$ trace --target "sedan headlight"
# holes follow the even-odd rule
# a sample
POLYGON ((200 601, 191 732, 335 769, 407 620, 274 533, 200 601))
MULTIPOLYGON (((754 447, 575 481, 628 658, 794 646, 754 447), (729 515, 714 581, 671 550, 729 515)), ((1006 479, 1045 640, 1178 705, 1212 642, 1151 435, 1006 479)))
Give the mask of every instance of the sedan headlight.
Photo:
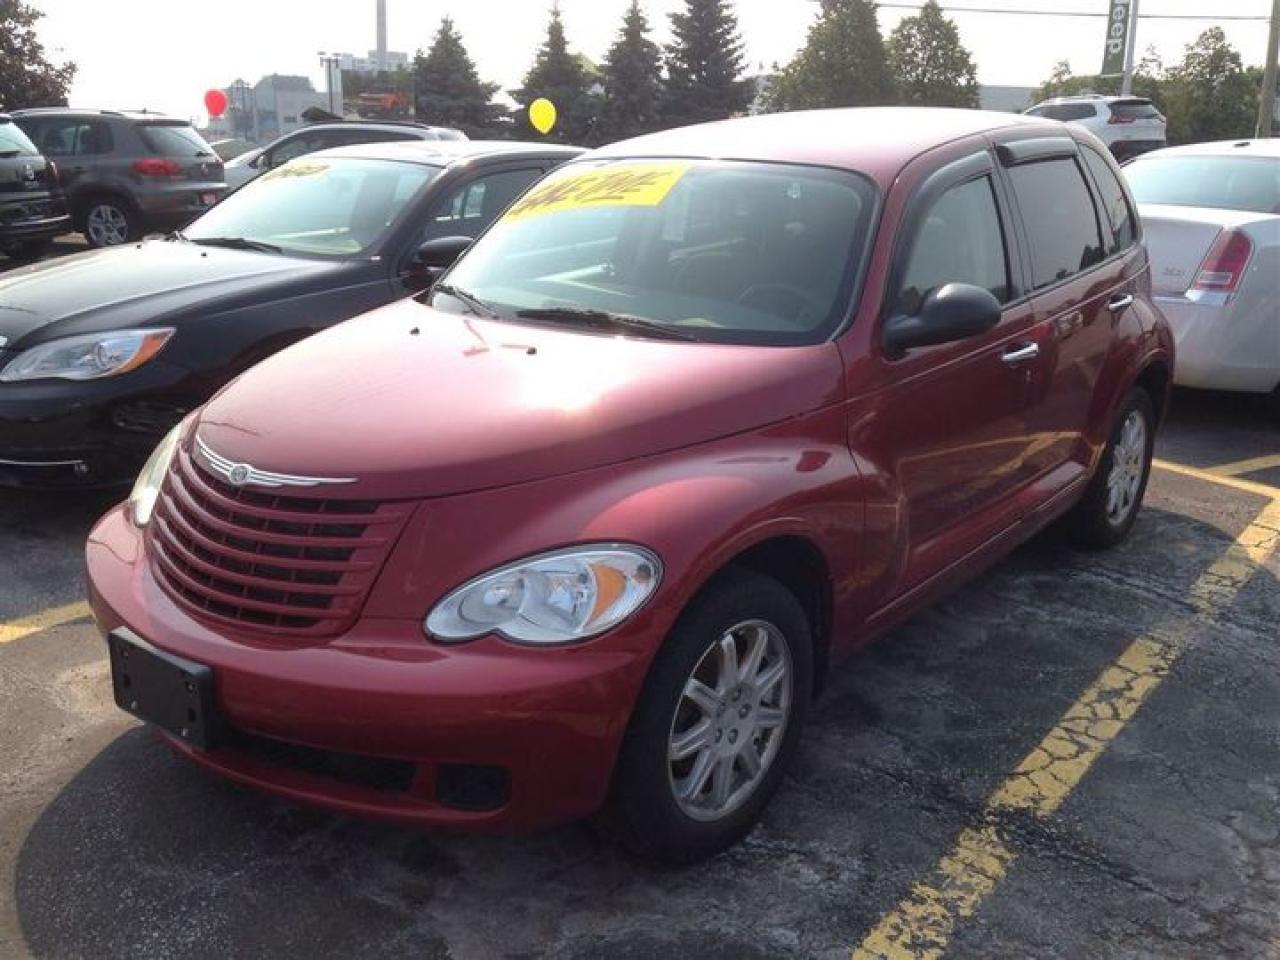
POLYGON ((528 558, 479 577, 451 592, 427 615, 426 630, 438 640, 454 643, 496 632, 515 642, 543 645, 580 641, 608 630, 635 612, 655 592, 662 576, 661 561, 651 552, 638 546, 607 544, 571 548, 528 558))
POLYGON ((165 345, 174 333, 173 328, 149 328, 108 332, 57 339, 31 348, 20 354, 0 371, 0 382, 13 382, 52 378, 74 380, 87 380, 118 375, 134 370, 153 358, 165 345))
POLYGON ((131 517, 137 526, 146 527, 150 522, 160 491, 165 476, 177 451, 183 425, 179 424, 165 436, 147 461, 137 479, 128 499, 128 505, 131 517))

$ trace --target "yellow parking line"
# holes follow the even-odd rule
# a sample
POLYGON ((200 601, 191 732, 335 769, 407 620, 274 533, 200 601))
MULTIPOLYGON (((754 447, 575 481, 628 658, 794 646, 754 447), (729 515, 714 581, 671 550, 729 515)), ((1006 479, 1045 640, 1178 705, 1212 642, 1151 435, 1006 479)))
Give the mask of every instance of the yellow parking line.
POLYGON ((1195 613, 1140 637, 1099 676, 986 802, 979 826, 963 830, 952 849, 938 863, 927 880, 920 883, 870 931, 852 956, 856 960, 932 960, 943 954, 958 921, 972 916, 984 899, 992 893, 1018 854, 1001 835, 1003 816, 1013 809, 1043 817, 1053 814, 1162 681, 1186 648, 1196 630, 1211 625, 1280 546, 1280 499, 1273 499, 1225 552, 1194 583, 1188 595, 1195 613))
POLYGON ((1276 454, 1237 461, 1208 468, 1207 472, 1221 476, 1233 477, 1245 474, 1271 469, 1280 468, 1280 454, 1276 454))
POLYGON ((33 615, 6 623, 0 623, 0 645, 65 624, 92 616, 88 603, 82 601, 63 606, 47 609, 33 615))
POLYGON ((1157 469, 1213 483, 1243 492, 1266 497, 1270 499, 1280 498, 1280 487, 1240 479, 1168 461, 1155 459, 1152 466, 1157 469))

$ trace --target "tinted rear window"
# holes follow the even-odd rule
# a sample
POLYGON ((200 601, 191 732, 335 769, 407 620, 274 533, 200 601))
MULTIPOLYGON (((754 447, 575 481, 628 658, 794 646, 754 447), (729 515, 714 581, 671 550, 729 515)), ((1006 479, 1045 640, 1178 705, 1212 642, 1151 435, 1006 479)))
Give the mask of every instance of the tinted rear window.
POLYGON ((1075 159, 1061 158, 1019 165, 1009 171, 1030 243, 1034 287, 1038 289, 1066 279, 1099 262, 1104 256, 1096 211, 1081 170, 1075 159))
POLYGON ((1123 119, 1160 119, 1161 115, 1157 108, 1150 102, 1134 101, 1112 103, 1110 107, 1112 114, 1123 119))
POLYGON ((1050 104, 1034 108, 1029 114, 1065 122, 1092 118, 1096 116, 1096 107, 1091 104, 1050 104))
POLYGON ((14 123, 8 120, 2 120, 0 124, 0 156, 10 155, 29 156, 37 155, 38 152, 34 145, 22 130, 14 123))
POLYGON ((1257 157, 1149 155, 1138 159, 1124 169, 1135 199, 1140 203, 1223 209, 1264 213, 1280 213, 1280 158, 1257 157))
POLYGON ((213 152, 207 143, 192 127, 185 125, 171 125, 149 124, 138 127, 144 142, 151 151, 167 157, 188 157, 211 156, 213 152))
POLYGON ((1082 148, 1082 154, 1093 177, 1108 216, 1111 235, 1110 252, 1126 249, 1136 241, 1136 232, 1133 215, 1121 184, 1107 161, 1098 152, 1087 146, 1082 148))

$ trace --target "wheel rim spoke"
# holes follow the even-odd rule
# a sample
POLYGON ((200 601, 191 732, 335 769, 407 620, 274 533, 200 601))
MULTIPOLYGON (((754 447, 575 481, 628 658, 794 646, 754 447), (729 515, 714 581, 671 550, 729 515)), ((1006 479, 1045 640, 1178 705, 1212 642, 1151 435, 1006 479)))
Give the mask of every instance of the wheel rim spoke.
POLYGON ((716 693, 696 678, 691 678, 686 684, 683 696, 697 706, 704 716, 709 717, 714 716, 719 705, 719 698, 716 693))
POLYGON ((702 792, 715 766, 715 759, 710 751, 704 751, 698 755, 681 793, 686 801, 692 801, 702 792))
POLYGON ((788 665, 782 659, 773 663, 765 670, 759 674, 755 684, 759 696, 766 697, 772 690, 788 673, 788 665))
POLYGON ((712 776, 711 803, 717 808, 726 806, 732 790, 734 761, 731 756, 722 756, 716 763, 712 776))
POLYGON ((672 739, 669 748, 669 759, 674 760, 682 760, 706 748, 710 742, 711 723, 709 719, 704 719, 693 727, 672 739))
POLYGON ((738 756, 745 774, 750 779, 754 779, 761 773, 762 767, 760 756, 754 742, 748 742, 738 756))
POLYGON ((718 691, 723 694, 736 685, 739 680, 739 671, 736 640, 732 631, 723 635, 719 642, 720 654, 720 669, 718 679, 719 684, 718 691))
POLYGON ((786 719, 786 713, 781 709, 773 707, 762 707, 757 711, 756 722, 757 728, 763 730, 771 730, 782 726, 786 719))
POLYGON ((754 681, 769 644, 769 635, 767 631, 761 628, 755 628, 751 633, 747 655, 740 670, 740 678, 742 682, 749 683, 754 681))

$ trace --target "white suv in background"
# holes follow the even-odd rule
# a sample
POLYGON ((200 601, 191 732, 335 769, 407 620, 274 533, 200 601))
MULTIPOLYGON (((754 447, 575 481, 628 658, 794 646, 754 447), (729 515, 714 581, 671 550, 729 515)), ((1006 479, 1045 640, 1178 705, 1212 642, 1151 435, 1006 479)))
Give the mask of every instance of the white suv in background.
POLYGON ((1149 99, 1130 96, 1124 97, 1091 94, 1050 99, 1023 112, 1028 115, 1081 124, 1101 139, 1121 163, 1143 153, 1166 147, 1166 119, 1149 99))

